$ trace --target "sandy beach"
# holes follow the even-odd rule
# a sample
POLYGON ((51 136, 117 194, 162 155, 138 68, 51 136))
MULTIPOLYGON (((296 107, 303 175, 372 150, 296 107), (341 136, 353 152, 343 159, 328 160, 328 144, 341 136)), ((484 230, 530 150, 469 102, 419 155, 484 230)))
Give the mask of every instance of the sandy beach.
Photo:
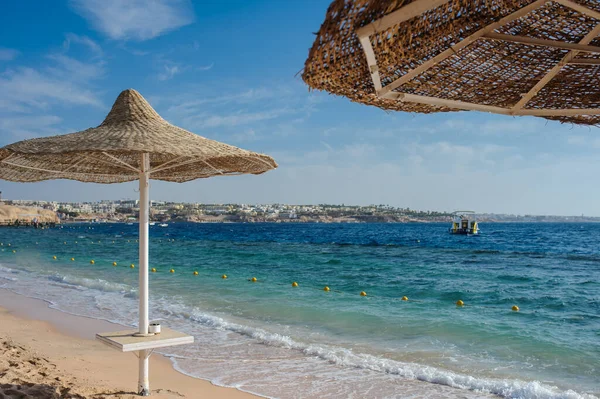
MULTIPOLYGON (((137 381, 137 358, 131 354, 118 352, 93 339, 96 332, 111 331, 122 327, 108 322, 71 315, 49 308, 47 302, 29 298, 0 288, 0 398, 95 398, 138 398, 135 392, 137 381)), ((165 357, 156 354, 151 357, 150 372, 152 398, 199 398, 236 399, 257 397, 234 389, 214 386, 209 382, 186 376, 176 371, 165 357)))

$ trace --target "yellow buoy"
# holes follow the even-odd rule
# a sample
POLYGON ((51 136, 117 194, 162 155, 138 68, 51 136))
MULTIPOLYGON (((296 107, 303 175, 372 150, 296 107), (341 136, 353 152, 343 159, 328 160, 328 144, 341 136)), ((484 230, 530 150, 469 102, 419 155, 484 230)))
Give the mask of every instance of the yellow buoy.
POLYGON ((113 262, 112 264, 113 266, 117 266, 117 262, 113 262))
POLYGON ((222 275, 222 279, 227 279, 227 275, 223 274, 225 275, 222 275))
POLYGON ((512 306, 512 310, 518 312, 520 310, 518 306, 517 305, 513 305, 515 306, 512 306))
POLYGON ((193 274, 194 275, 198 275, 199 274, 198 271, 194 271, 193 274))
POLYGON ((408 297, 406 296, 404 296, 400 299, 403 301, 408 301, 408 297))
POLYGON ((176 271, 174 269, 170 269, 170 273, 174 273, 176 271))
POLYGON ((135 266, 136 265, 132 264, 131 263, 130 268, 134 269, 132 268, 135 268, 135 266))
POLYGON ((252 277, 251 281, 253 282, 257 282, 257 278, 256 277, 252 277))
POLYGON ((458 300, 456 303, 456 305, 460 307, 464 306, 464 302, 462 300, 458 300))
POLYGON ((328 286, 326 286, 322 289, 327 292, 331 290, 330 289, 328 286))
POLYGON ((292 287, 298 287, 298 283, 297 282, 293 282, 292 285, 292 287))
POLYGON ((152 272, 156 272, 156 268, 152 268, 151 271, 152 272))
POLYGON ((360 294, 360 296, 364 296, 363 297, 367 296, 367 293, 365 291, 361 291, 360 294))
POLYGON ((75 261, 75 258, 71 258, 71 261, 75 261))
POLYGON ((58 258, 55 256, 53 256, 53 260, 56 260, 58 258))
POLYGON ((92 260, 91 259, 90 264, 95 264, 95 262, 96 261, 92 260))

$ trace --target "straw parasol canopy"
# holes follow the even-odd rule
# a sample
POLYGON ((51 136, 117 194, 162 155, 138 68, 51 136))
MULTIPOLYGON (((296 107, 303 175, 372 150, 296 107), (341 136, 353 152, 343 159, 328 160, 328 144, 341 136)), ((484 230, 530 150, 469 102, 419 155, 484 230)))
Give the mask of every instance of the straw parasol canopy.
POLYGON ((302 78, 311 88, 345 96, 353 101, 390 110, 426 113, 474 110, 510 115, 529 115, 576 124, 600 125, 600 2, 592 0, 333 0, 306 61, 302 78))
POLYGON ((114 183, 138 180, 141 169, 140 154, 149 153, 151 179, 180 182, 219 175, 260 174, 277 167, 277 163, 269 156, 252 152, 202 137, 170 124, 162 118, 136 90, 128 89, 119 95, 110 112, 100 126, 71 134, 26 140, 0 148, 0 179, 21 182, 32 182, 53 179, 68 179, 99 183, 114 183))
MULTIPOLYGON (((143 396, 150 395, 149 378, 149 358, 153 348, 166 346, 166 343, 156 343, 148 340, 154 334, 150 331, 149 318, 149 289, 148 278, 149 256, 149 179, 180 182, 220 175, 260 174, 277 167, 276 162, 269 156, 244 150, 199 136, 170 124, 160 117, 148 103, 136 90, 128 89, 120 94, 107 117, 100 126, 71 134, 22 141, 0 148, 0 179, 19 182, 33 182, 52 179, 71 179, 85 182, 114 183, 139 180, 139 316, 137 337, 142 340, 137 342, 139 363, 138 393, 143 396)), ((180 336, 181 340, 172 341, 169 345, 193 342, 193 337, 180 336)), ((123 337, 122 331, 118 336, 123 337)))

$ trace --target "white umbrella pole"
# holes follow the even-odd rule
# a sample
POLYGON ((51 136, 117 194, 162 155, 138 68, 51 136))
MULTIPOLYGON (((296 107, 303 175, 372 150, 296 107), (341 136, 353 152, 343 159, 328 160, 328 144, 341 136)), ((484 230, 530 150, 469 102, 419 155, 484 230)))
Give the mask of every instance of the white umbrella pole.
MULTIPOLYGON (((145 153, 141 155, 141 171, 139 181, 140 202, 139 207, 139 313, 139 334, 143 336, 147 336, 149 323, 148 304, 148 296, 149 242, 149 209, 150 205, 149 196, 149 181, 150 169, 149 154, 145 153)), ((150 394, 149 381, 149 356, 150 354, 148 350, 142 350, 138 352, 139 362, 139 374, 138 391, 141 396, 147 396, 150 394)))

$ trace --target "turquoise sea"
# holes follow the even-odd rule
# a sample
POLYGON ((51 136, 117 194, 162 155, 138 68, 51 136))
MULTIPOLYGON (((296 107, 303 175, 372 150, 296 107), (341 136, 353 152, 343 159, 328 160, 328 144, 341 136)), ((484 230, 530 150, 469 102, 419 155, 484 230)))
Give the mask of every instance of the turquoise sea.
MULTIPOLYGON (((451 236, 447 224, 184 224, 151 227, 150 266, 158 270, 150 275, 150 317, 166 325, 195 335, 196 343, 163 351, 183 373, 272 398, 411 398, 432 397, 461 398, 499 397, 510 398, 599 398, 600 392, 600 224, 481 224, 481 236, 451 236), (454 305, 461 298, 465 307, 454 305), (516 304, 521 311, 510 310, 516 304)), ((62 311, 134 325, 137 321, 137 225, 113 224, 74 224, 46 230, 0 228, 0 287, 45 300, 62 311)))

